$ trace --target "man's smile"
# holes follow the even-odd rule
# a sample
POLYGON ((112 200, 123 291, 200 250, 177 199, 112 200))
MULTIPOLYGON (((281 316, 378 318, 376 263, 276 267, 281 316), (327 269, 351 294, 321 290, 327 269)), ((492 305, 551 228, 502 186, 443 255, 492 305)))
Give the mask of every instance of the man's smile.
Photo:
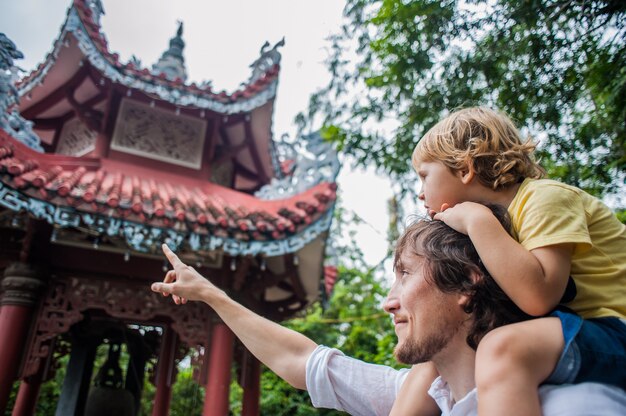
POLYGON ((399 317, 394 317, 393 322, 396 329, 405 325, 408 323, 408 319, 399 317))

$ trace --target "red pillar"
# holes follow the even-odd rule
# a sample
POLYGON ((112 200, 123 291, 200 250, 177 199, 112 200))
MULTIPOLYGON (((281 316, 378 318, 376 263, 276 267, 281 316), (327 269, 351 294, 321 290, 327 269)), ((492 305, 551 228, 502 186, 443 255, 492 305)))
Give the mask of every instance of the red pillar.
POLYGON ((169 411, 171 399, 171 390, 175 375, 175 355, 177 344, 177 334, 169 326, 165 328, 162 337, 156 379, 156 390, 152 412, 152 416, 165 416, 169 415, 169 411))
POLYGON ((32 311, 28 307, 13 305, 3 305, 0 314, 0 355, 0 390, 0 414, 4 414, 12 386, 17 377, 22 354, 26 341, 29 329, 30 320, 32 311))
POLYGON ((11 389, 18 376, 19 366, 24 353, 32 318, 34 306, 44 285, 35 269, 25 264, 17 263, 8 267, 5 271, 2 283, 3 294, 0 303, 0 358, 0 414, 4 414, 5 412, 11 389))
POLYGON ((260 407, 259 403, 260 395, 260 384, 261 366, 259 361, 252 355, 248 352, 246 361, 244 374, 242 375, 244 392, 243 395, 243 403, 241 416, 259 416, 260 412, 260 407))
POLYGON ((209 362, 208 384, 206 388, 203 412, 203 416, 227 416, 229 412, 229 396, 231 373, 231 367, 233 356, 233 349, 234 335, 228 327, 222 323, 218 323, 213 326, 209 362))
POLYGON ((36 406, 40 390, 44 369, 45 363, 40 363, 39 369, 36 374, 22 381, 18 392, 15 404, 13 409, 12 416, 31 416, 35 414, 36 406))

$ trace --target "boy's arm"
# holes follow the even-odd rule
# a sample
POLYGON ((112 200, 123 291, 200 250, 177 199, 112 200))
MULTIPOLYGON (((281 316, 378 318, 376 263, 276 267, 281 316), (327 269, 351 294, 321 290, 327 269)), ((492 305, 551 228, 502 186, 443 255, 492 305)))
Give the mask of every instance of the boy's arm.
POLYGON ((516 241, 502 226, 489 208, 481 204, 470 202, 465 202, 450 208, 442 207, 442 212, 436 214, 433 218, 443 221, 452 228, 469 236, 486 268, 506 294, 525 312, 531 315, 538 316, 546 314, 556 306, 564 293, 570 273, 573 244, 558 244, 537 248, 529 251, 516 241))
POLYGON ((431 362, 428 362, 420 364, 414 365, 411 369, 398 393, 389 416, 435 416, 441 414, 441 410, 433 399, 428 393, 430 386, 438 375, 437 371, 431 362))
POLYGON ((306 363, 310 355, 318 345, 305 336, 282 326, 260 316, 231 299, 226 293, 218 288, 202 276, 193 268, 186 265, 164 244, 163 250, 174 269, 167 274, 163 283, 153 283, 151 289, 164 295, 172 295, 176 303, 184 303, 188 300, 196 300, 205 302, 219 315, 224 322, 242 342, 251 353, 279 376, 293 386, 300 389, 306 389, 306 363))

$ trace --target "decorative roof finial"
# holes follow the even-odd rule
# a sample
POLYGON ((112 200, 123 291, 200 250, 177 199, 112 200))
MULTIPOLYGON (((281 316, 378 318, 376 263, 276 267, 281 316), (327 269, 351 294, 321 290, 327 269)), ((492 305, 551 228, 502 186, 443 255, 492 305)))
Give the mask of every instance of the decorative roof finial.
POLYGON ((163 73, 168 79, 173 80, 179 78, 185 81, 187 77, 184 63, 183 50, 185 46, 185 43, 182 38, 183 30, 183 21, 178 21, 179 25, 177 31, 176 36, 170 39, 169 45, 169 49, 164 52, 158 62, 153 65, 153 73, 158 74, 156 75, 163 73))
POLYGON ((275 65, 280 64, 281 59, 281 55, 277 48, 284 46, 285 41, 284 36, 280 41, 275 44, 270 50, 266 50, 271 44, 267 41, 263 44, 260 51, 260 57, 249 66, 253 69, 248 83, 251 84, 260 78, 270 69, 275 65))
POLYGON ((259 189, 254 195, 259 198, 269 200, 283 199, 303 192, 323 182, 335 182, 341 166, 336 151, 331 143, 323 139, 318 131, 304 136, 294 143, 289 143, 285 136, 274 143, 278 158, 273 163, 281 164, 288 161, 295 163, 288 176, 282 175, 272 179, 270 183, 259 189))
POLYGON ((86 0, 86 2, 87 6, 91 9, 92 13, 92 19, 99 27, 100 25, 100 19, 105 13, 103 6, 100 0, 86 0))
POLYGON ((6 123, 5 119, 8 108, 15 103, 18 93, 14 84, 17 77, 17 68, 14 64, 14 59, 22 59, 23 55, 16 46, 4 33, 0 33, 0 127, 4 127, 6 123))
POLYGON ((3 33, 0 33, 0 70, 8 70, 13 68, 13 59, 21 59, 25 56, 18 50, 14 43, 3 33))
POLYGON ((25 144, 37 151, 43 152, 40 142, 40 138, 33 132, 33 123, 22 118, 16 106, 9 114, 8 109, 15 103, 18 97, 18 93, 14 84, 17 73, 17 68, 12 60, 17 59, 22 59, 23 55, 9 38, 4 33, 0 33, 0 127, 25 144))

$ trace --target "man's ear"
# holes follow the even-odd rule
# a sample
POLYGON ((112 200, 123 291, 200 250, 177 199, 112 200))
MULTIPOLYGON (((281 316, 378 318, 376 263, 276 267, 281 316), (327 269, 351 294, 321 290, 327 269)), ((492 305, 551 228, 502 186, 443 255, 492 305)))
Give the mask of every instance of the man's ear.
POLYGON ((470 163, 470 165, 468 165, 464 168, 459 171, 458 172, 460 178, 462 183, 466 185, 471 183, 475 175, 474 169, 473 168, 470 163))
POLYGON ((466 308, 469 303, 471 299, 469 295, 467 294, 461 294, 463 295, 459 295, 458 298, 457 302, 461 309, 467 312, 466 308))
MULTIPOLYGON (((465 310, 471 299, 471 296, 468 294, 461 294, 458 298, 458 304, 465 310)), ((483 279, 483 275, 477 271, 476 270, 472 270, 469 277, 474 285, 483 279)))

